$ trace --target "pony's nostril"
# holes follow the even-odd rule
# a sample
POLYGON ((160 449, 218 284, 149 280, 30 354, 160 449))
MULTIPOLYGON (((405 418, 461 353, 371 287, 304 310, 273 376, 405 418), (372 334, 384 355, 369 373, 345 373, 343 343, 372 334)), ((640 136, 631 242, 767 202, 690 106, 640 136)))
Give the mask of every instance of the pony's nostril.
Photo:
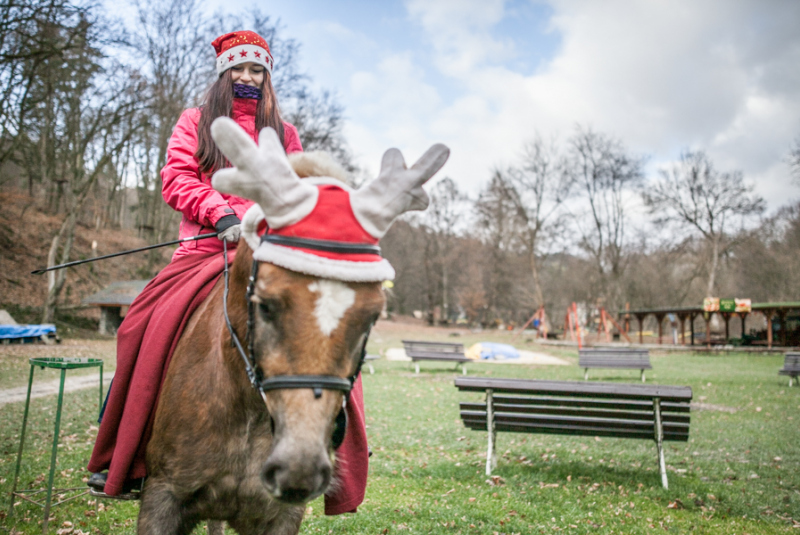
POLYGON ((280 495, 280 489, 278 488, 277 477, 278 472, 280 468, 276 463, 267 463, 262 473, 262 477, 267 487, 270 491, 274 493, 278 496, 280 495))
POLYGON ((330 483, 331 479, 331 469, 330 465, 326 465, 328 466, 323 466, 320 470, 321 488, 326 490, 330 483))

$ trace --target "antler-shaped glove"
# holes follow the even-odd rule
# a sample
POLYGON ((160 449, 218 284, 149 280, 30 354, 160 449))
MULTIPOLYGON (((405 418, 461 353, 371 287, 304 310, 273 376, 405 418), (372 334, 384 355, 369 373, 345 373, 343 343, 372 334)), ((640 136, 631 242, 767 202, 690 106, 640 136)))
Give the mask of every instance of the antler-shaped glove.
POLYGON ((364 229, 374 237, 380 239, 388 230, 394 220, 406 211, 415 210, 424 210, 429 205, 429 197, 421 186, 426 182, 442 167, 449 157, 449 150, 444 144, 434 144, 410 169, 406 168, 404 159, 400 151, 394 148, 386 151, 382 159, 381 168, 378 178, 351 194, 351 206, 356 217, 364 229))
POLYGON ((213 187, 220 192, 232 194, 252 200, 261 206, 268 224, 274 230, 301 220, 312 211, 317 202, 318 190, 315 186, 301 181, 291 167, 275 130, 270 127, 261 129, 258 146, 235 121, 227 117, 218 117, 212 124, 210 133, 222 152, 235 167, 223 169, 214 173, 212 180, 213 187))

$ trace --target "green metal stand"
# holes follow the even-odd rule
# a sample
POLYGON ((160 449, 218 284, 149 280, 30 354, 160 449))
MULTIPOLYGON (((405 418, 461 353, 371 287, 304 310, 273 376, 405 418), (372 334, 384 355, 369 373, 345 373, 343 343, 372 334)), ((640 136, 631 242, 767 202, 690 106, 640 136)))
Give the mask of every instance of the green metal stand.
POLYGON ((99 411, 102 407, 103 397, 103 360, 87 358, 30 358, 29 362, 31 367, 30 371, 27 394, 14 479, 11 495, 11 504, 9 512, 10 518, 13 514, 15 498, 18 497, 44 508, 43 533, 47 532, 50 511, 51 507, 72 500, 88 493, 85 487, 73 488, 54 489, 53 484, 55 472, 66 374, 66 370, 91 367, 99 367, 100 380, 99 391, 99 411), (50 471, 46 489, 17 490, 17 486, 20 470, 30 403, 34 371, 37 366, 41 368, 52 368, 61 370, 57 409, 50 463, 50 471), (69 491, 83 491, 78 494, 52 504, 52 497, 54 493, 58 495, 69 491), (30 497, 46 492, 46 498, 44 502, 36 501, 30 497))

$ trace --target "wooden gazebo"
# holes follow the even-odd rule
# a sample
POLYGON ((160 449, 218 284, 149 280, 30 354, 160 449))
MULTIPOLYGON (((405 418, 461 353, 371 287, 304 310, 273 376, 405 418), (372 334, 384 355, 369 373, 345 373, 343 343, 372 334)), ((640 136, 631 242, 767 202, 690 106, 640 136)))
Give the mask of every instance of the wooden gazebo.
POLYGON ((786 318, 790 311, 800 311, 800 302, 778 302, 774 303, 752 303, 750 312, 725 312, 721 311, 705 312, 702 306, 672 307, 624 310, 619 312, 620 319, 627 322, 632 316, 638 321, 639 343, 643 343, 643 324, 648 315, 652 315, 656 318, 658 325, 658 343, 662 344, 663 328, 663 319, 671 313, 677 317, 680 327, 681 344, 685 346, 685 323, 688 318, 690 326, 690 345, 695 345, 695 336, 694 321, 697 316, 704 317, 706 328, 706 343, 710 343, 710 323, 713 314, 720 314, 725 324, 725 341, 727 345, 730 335, 730 321, 733 316, 739 316, 742 323, 742 333, 745 333, 745 321, 747 316, 757 312, 764 315, 767 325, 767 347, 772 348, 774 342, 773 329, 773 319, 778 318, 781 326, 780 333, 780 346, 787 346, 787 335, 786 318))

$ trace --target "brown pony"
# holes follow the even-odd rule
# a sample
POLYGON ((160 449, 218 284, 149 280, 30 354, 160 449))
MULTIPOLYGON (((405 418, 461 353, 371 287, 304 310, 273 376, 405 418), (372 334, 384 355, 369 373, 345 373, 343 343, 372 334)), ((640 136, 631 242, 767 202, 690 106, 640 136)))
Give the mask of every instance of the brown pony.
POLYGON ((258 148, 234 122, 222 117, 212 127, 213 137, 235 168, 218 172, 213 179, 215 189, 248 198, 257 202, 244 218, 242 239, 230 270, 226 313, 246 352, 248 346, 263 389, 253 388, 241 353, 235 348, 224 318, 224 284, 221 280, 191 318, 175 350, 162 389, 147 453, 148 478, 143 489, 138 529, 139 534, 188 534, 203 519, 225 521, 241 535, 298 534, 306 503, 324 493, 332 483, 335 463, 332 437, 347 389, 329 386, 356 375, 370 326, 376 321, 384 303, 381 281, 392 277, 391 266, 374 254, 377 242, 397 216, 410 209, 426 208, 428 199, 421 187, 445 162, 449 151, 442 145, 435 145, 409 170, 396 148, 386 152, 378 179, 355 191, 330 179, 300 179, 290 165, 273 130, 262 130, 258 148), (316 219, 328 217, 316 210, 334 189, 339 200, 349 198, 349 209, 366 234, 367 242, 355 240, 345 232, 337 243, 345 242, 346 259, 361 246, 365 261, 338 260, 335 253, 319 256, 316 250, 302 250, 304 239, 315 243, 326 226, 316 219), (302 241, 289 247, 280 242, 268 243, 255 233, 262 218, 269 226, 268 235, 283 239, 281 228, 302 241), (321 378, 326 378, 319 387, 284 385, 285 380, 321 378), (249 295, 247 286, 252 272, 255 276, 249 295))

